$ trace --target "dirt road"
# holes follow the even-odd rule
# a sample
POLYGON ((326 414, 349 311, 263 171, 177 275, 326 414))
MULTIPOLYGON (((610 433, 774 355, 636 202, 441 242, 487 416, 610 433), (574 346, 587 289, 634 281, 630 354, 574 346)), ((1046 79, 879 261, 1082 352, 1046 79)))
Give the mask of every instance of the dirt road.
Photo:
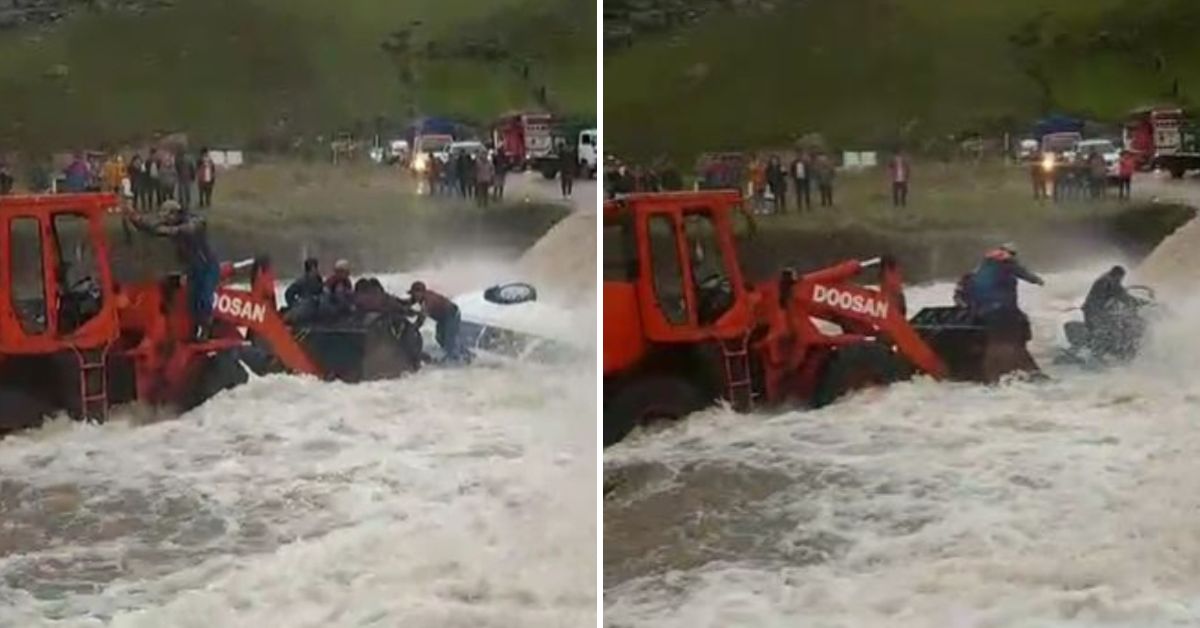
POLYGON ((557 179, 547 180, 540 174, 533 171, 510 175, 506 184, 506 194, 511 199, 521 198, 528 201, 557 203, 568 202, 576 210, 586 209, 594 210, 598 199, 596 181, 589 179, 577 179, 574 184, 573 195, 568 199, 564 199, 561 192, 560 183, 557 179))
POLYGON ((1141 200, 1152 200, 1162 202, 1174 202, 1200 208, 1200 180, 1193 176, 1186 177, 1182 179, 1171 179, 1167 173, 1140 173, 1136 175, 1132 183, 1132 191, 1134 198, 1141 200))

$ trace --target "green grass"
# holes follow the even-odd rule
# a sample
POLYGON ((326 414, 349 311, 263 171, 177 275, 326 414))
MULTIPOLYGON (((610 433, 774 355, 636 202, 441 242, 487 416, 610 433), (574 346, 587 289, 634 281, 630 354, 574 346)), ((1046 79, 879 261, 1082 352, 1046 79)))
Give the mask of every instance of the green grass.
POLYGON ((181 0, 177 6, 140 15, 83 13, 46 32, 17 31, 0 34, 0 142, 28 150, 44 150, 142 138, 155 130, 187 130, 203 142, 243 144, 270 132, 282 118, 289 133, 328 135, 359 122, 369 124, 377 117, 401 119, 414 98, 424 113, 456 115, 483 122, 506 110, 533 104, 533 89, 507 65, 476 60, 416 60, 416 94, 406 91, 396 60, 380 47, 389 34, 420 20, 414 39, 418 47, 429 41, 454 42, 473 37, 494 37, 513 55, 530 60, 533 81, 546 83, 552 105, 571 115, 595 115, 594 11, 575 11, 578 0, 337 0, 181 0), (536 34, 525 29, 526 21, 543 25, 536 34))
POLYGON ((605 118, 610 148, 642 160, 662 153, 686 162, 701 151, 789 145, 800 134, 819 131, 837 146, 887 147, 899 143, 917 144, 962 132, 1028 128, 1030 121, 1049 110, 1065 110, 1117 122, 1131 107, 1162 101, 1178 77, 1182 101, 1200 100, 1200 44, 1193 35, 1200 30, 1200 3, 1178 0, 1006 0, 1002 2, 950 0, 813 0, 801 3, 780 2, 770 14, 711 14, 685 30, 637 39, 632 47, 605 56, 605 118), (1012 41, 1014 35, 1031 29, 1037 38, 1022 48, 1012 41), (1101 34, 1122 39, 1124 46, 1097 46, 1094 42, 1101 34), (1033 74, 1046 75, 1050 90, 1048 102, 1033 74), (1157 72, 1153 57, 1160 52, 1168 66, 1157 72))

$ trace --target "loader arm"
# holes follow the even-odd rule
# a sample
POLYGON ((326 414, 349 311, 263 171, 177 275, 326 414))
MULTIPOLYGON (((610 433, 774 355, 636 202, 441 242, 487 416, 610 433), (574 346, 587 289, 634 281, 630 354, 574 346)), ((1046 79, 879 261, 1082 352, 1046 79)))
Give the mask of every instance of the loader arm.
POLYGON ((323 377, 322 371, 294 338, 290 330, 279 315, 272 302, 255 291, 235 288, 221 285, 216 291, 214 317, 239 327, 245 327, 266 342, 284 366, 291 372, 323 377))
POLYGON ((881 337, 893 344, 897 351, 923 372, 939 379, 946 378, 948 371, 944 362, 907 321, 899 271, 890 260, 875 259, 863 261, 854 260, 804 275, 798 281, 788 306, 788 319, 794 330, 813 330, 812 316, 842 326, 843 334, 823 337, 822 344, 837 345, 853 343, 868 337, 881 337), (882 271, 881 287, 869 288, 851 282, 864 270, 879 265, 882 271))

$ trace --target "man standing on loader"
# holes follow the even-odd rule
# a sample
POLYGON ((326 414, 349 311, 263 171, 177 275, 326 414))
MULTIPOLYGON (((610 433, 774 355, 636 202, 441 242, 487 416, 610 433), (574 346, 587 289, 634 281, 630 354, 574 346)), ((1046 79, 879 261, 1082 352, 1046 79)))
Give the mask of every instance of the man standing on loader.
POLYGON ((171 239, 175 245, 178 258, 186 270, 189 306, 195 327, 193 340, 202 341, 207 339, 211 329, 215 293, 220 276, 220 266, 208 242, 206 223, 200 216, 185 210, 175 200, 166 200, 161 207, 164 217, 156 223, 148 220, 140 214, 126 209, 126 215, 130 223, 141 231, 157 236, 171 239))
POLYGON ((969 280, 967 299, 988 328, 998 331, 1019 330, 1024 340, 1028 340, 1030 335, 1028 317, 1018 308, 1017 279, 1041 286, 1045 284, 1043 279, 1028 270, 1018 262, 1015 247, 1010 244, 1005 244, 987 253, 969 280))
POLYGON ((310 299, 315 299, 320 297, 324 289, 324 280, 319 269, 319 261, 315 258, 309 258, 304 261, 303 268, 303 275, 291 283, 285 291, 285 302, 289 310, 310 299))

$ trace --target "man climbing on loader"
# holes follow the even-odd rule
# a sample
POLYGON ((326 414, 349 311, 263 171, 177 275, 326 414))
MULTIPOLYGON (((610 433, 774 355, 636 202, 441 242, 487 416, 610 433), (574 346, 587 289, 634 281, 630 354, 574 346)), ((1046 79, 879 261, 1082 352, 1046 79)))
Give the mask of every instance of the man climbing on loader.
POLYGON ((206 223, 202 217, 185 209, 175 200, 169 199, 161 205, 162 218, 154 223, 142 215, 125 208, 125 215, 131 225, 139 230, 152 235, 170 239, 175 245, 177 257, 186 269, 189 308, 196 326, 191 340, 198 341, 206 340, 211 332, 215 292, 220 278, 220 265, 208 242, 206 223))
POLYGON ((285 291, 285 302, 288 309, 294 308, 307 299, 320 297, 324 288, 324 280, 321 274, 319 262, 316 258, 309 258, 304 261, 302 276, 291 283, 285 291))
POLYGON ((461 316, 458 306, 445 296, 428 289, 424 282, 416 281, 411 286, 409 293, 413 305, 420 307, 424 315, 436 322, 436 338, 445 355, 446 360, 450 362, 469 362, 470 354, 462 348, 459 339, 461 316))

